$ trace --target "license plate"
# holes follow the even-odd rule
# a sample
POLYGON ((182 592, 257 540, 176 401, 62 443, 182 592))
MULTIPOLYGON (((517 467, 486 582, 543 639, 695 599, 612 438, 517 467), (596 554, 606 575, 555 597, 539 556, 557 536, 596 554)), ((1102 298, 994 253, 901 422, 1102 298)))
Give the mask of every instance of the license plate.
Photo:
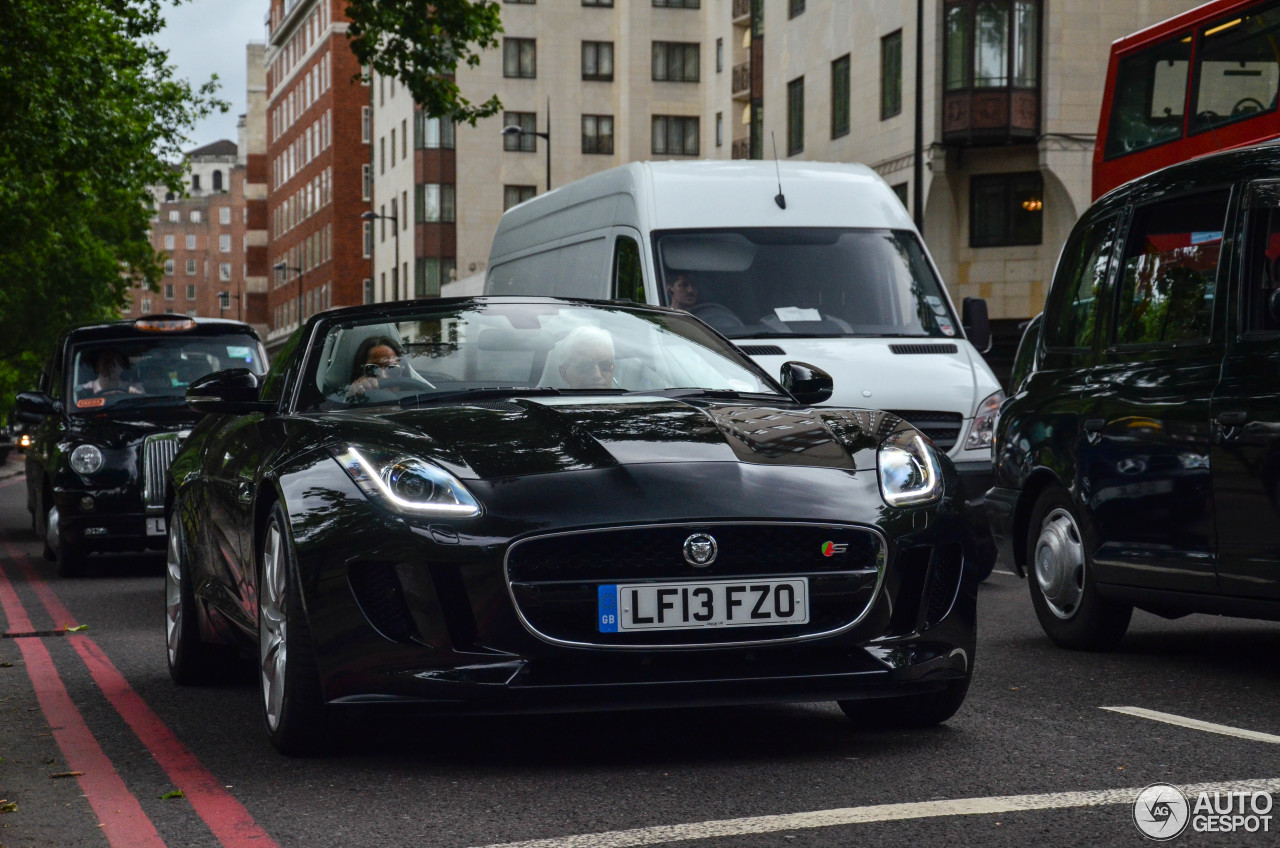
POLYGON ((781 580, 736 580, 651 584, 606 584, 598 587, 598 626, 600 632, 619 632, 797 624, 808 623, 807 577, 781 580))
POLYGON ((146 536, 161 536, 165 535, 167 531, 166 526, 166 519, 162 517, 156 518, 146 518, 146 536))

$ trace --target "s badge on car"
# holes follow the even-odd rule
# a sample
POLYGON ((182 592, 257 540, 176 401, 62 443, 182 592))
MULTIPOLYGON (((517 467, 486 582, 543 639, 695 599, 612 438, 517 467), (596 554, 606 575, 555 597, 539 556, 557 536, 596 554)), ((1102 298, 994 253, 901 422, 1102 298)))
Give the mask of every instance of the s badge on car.
POLYGON ((822 545, 821 552, 826 557, 831 557, 838 554, 843 554, 847 553, 848 543, 839 543, 827 542, 822 545))
POLYGON ((714 562, 718 553, 718 547, 716 541, 711 535, 704 533, 695 533, 686 539, 683 546, 683 554, 686 561, 696 567, 705 567, 714 562))

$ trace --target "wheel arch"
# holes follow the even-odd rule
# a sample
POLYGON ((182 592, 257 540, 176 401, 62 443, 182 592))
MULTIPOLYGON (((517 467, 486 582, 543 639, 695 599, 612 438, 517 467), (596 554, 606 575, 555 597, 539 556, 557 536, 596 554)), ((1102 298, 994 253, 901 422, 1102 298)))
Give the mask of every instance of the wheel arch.
POLYGON ((1014 564, 1019 576, 1027 577, 1027 551, 1030 529, 1031 515, 1036 503, 1044 491, 1054 486, 1066 488, 1059 476, 1048 468, 1041 467, 1034 470, 1028 477, 1022 488, 1013 518, 1013 544, 1014 564))

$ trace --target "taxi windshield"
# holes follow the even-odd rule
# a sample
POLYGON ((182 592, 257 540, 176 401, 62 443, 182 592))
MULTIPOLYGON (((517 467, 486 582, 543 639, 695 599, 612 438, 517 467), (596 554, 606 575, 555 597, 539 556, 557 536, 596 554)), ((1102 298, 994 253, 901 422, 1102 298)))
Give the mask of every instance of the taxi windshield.
POLYGON ((69 412, 86 413, 117 407, 145 405, 183 405, 187 386, 193 381, 212 372, 235 367, 247 368, 260 375, 264 371, 260 343, 249 335, 229 334, 214 336, 197 336, 182 334, 151 338, 93 341, 75 345, 70 352, 67 393, 69 412))

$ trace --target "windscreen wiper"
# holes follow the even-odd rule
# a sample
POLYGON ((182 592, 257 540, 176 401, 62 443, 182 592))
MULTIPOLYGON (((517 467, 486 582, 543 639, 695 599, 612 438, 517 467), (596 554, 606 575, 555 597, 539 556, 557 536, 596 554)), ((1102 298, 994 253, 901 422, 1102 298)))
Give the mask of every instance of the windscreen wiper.
POLYGON ((661 390, 628 392, 632 395, 646 395, 677 399, 691 397, 696 397, 717 400, 735 400, 774 399, 783 398, 789 400, 785 395, 766 392, 744 392, 727 389, 710 389, 694 387, 682 387, 661 390))
POLYGON ((460 399, 474 400, 521 396, 553 396, 563 394, 562 390, 550 387, 478 387, 459 391, 440 393, 422 393, 405 397, 398 401, 403 408, 428 403, 434 403, 460 399))

